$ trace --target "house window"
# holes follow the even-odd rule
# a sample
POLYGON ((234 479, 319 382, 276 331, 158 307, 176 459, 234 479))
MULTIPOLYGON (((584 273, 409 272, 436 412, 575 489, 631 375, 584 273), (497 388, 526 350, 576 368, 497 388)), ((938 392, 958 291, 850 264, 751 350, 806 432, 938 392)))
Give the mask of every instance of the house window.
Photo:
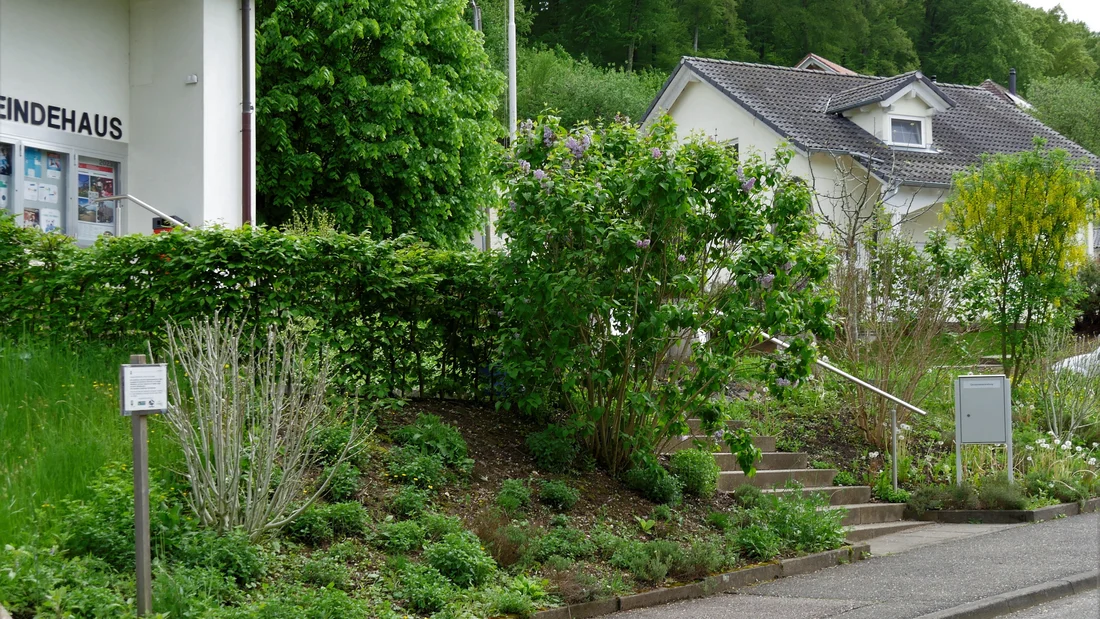
POLYGON ((891 119, 891 125, 892 133, 891 140, 895 144, 923 146, 922 129, 922 122, 918 120, 900 119, 891 119))

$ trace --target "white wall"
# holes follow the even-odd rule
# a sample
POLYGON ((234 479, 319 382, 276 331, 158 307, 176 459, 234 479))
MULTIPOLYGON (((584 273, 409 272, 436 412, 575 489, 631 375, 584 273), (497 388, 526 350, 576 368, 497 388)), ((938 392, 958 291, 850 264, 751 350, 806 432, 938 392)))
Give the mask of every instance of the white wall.
MULTIPOLYGON (((241 225, 242 181, 241 80, 240 17, 239 0, 202 0, 203 14, 202 46, 203 64, 203 147, 202 156, 204 171, 203 198, 205 223, 217 223, 234 227, 241 225)), ((200 0, 192 0, 196 5, 200 0)))
MULTIPOLYGON (((203 161, 203 93, 205 88, 202 41, 203 16, 201 3, 193 1, 180 2, 173 0, 131 0, 131 46, 133 61, 131 66, 132 134, 130 153, 130 193, 166 213, 179 216, 193 224, 202 224, 205 175, 203 161), (188 74, 197 74, 200 82, 192 85, 184 84, 188 74)), ((127 207, 126 232, 151 232, 153 215, 141 208, 127 207)))
MULTIPOLYGON (((121 118, 124 129, 129 124, 128 66, 129 60, 129 0, 0 0, 0 93, 6 96, 121 118)), ((122 141, 128 141, 125 130, 122 141)))

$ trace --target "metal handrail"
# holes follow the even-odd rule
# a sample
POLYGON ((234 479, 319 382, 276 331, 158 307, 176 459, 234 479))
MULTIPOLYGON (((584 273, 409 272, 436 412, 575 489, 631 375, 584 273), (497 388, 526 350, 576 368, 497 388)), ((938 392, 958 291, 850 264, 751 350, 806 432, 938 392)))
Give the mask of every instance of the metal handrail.
MULTIPOLYGON (((926 416, 928 413, 922 409, 880 389, 820 359, 815 358, 816 364, 862 387, 912 411, 926 416)), ((891 423, 891 465, 892 481, 894 490, 898 491, 897 470, 897 410, 896 406, 890 409, 891 423)), ((784 349, 789 349, 788 344, 766 333, 761 332, 767 340, 784 349)))
POLYGON ((188 231, 192 231, 193 228, 172 216, 168 215, 137 198, 129 194, 118 196, 111 196, 98 198, 91 200, 92 203, 107 202, 125 200, 131 201, 144 208, 150 212, 179 226, 188 231))
MULTIPOLYGON (((828 370, 842 377, 893 402, 921 415, 927 415, 928 413, 922 409, 905 401, 870 384, 820 359, 815 359, 815 363, 828 370)), ((786 350, 790 346, 784 342, 765 333, 761 333, 770 341, 786 350)))

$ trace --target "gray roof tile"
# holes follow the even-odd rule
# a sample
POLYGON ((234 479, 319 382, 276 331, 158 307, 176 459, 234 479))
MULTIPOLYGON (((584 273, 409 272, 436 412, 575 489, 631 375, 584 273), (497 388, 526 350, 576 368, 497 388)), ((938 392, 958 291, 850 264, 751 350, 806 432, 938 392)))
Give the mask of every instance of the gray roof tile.
POLYGON ((701 58, 685 57, 682 63, 801 149, 851 153, 864 160, 872 159, 876 173, 903 183, 947 185, 954 174, 979 161, 982 154, 1019 152, 1032 149, 1034 136, 1046 138, 1048 147, 1065 149, 1074 157, 1089 159, 1094 166, 1100 167, 1100 159, 995 94, 981 87, 944 84, 934 84, 954 106, 932 118, 933 145, 939 152, 921 152, 891 148, 844 117, 825 110, 836 109, 838 97, 874 96, 894 92, 918 74, 908 74, 887 78, 859 75, 832 74, 819 71, 701 58))

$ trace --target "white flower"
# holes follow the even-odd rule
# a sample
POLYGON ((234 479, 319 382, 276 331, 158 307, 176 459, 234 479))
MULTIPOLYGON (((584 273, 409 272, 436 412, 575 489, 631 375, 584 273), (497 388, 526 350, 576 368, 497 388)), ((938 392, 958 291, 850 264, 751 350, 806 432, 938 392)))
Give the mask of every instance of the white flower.
POLYGON ((941 440, 936 442, 937 446, 942 446, 944 445, 944 441, 941 440))
POLYGON ((1052 430, 1050 430, 1046 433, 1049 435, 1053 437, 1056 436, 1054 431, 1052 430))
POLYGON ((868 454, 868 458, 872 459, 876 458, 880 455, 878 451, 873 451, 868 454))
POLYGON ((910 431, 911 430, 911 426, 907 424, 903 423, 898 425, 902 430, 906 431, 910 431))
POLYGON ((1094 457, 1088 459, 1087 463, 1091 466, 1095 466, 1098 460, 1094 457))
POLYGON ((1067 440, 1061 447, 1066 450, 1071 449, 1072 446, 1070 442, 1067 440))
POLYGON ((1091 446, 1094 448, 1100 447, 1100 443, 1096 442, 1093 442, 1091 446))
POLYGON ((1034 447, 1032 445, 1028 445, 1024 448, 1028 451, 1034 451, 1034 447))
POLYGON ((1033 460, 1032 456, 1028 455, 1026 459, 1028 462, 1032 462, 1033 460))
POLYGON ((1049 444, 1045 443, 1041 443, 1040 446, 1045 449, 1047 449, 1049 450, 1054 448, 1049 444))
POLYGON ((1075 451, 1078 452, 1079 452, 1083 451, 1083 447, 1079 445, 1075 447, 1075 451))

